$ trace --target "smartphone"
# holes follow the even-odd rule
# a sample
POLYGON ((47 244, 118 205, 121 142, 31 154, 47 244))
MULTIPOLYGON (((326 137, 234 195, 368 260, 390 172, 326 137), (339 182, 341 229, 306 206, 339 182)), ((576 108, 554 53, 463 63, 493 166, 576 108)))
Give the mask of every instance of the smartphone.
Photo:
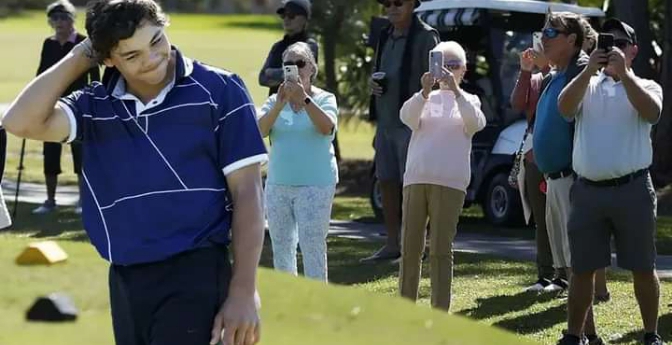
POLYGON ((614 44, 614 35, 612 34, 604 33, 600 33, 598 36, 597 49, 602 49, 608 52, 609 51, 611 50, 614 44))
POLYGON ((542 40, 542 32, 533 32, 532 36, 533 40, 533 50, 541 54, 544 50, 542 40))
POLYGON ((299 77, 299 71, 297 66, 295 65, 289 65, 287 66, 283 66, 284 76, 285 81, 298 81, 299 77))
POLYGON ((433 78, 438 79, 442 78, 443 74, 443 53, 440 51, 430 51, 429 62, 429 71, 433 78))

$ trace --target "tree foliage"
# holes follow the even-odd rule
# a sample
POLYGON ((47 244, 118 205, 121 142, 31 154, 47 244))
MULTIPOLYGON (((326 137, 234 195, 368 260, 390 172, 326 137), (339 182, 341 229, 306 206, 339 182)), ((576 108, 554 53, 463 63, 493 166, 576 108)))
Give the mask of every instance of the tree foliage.
POLYGON ((376 1, 338 0, 313 0, 313 18, 311 22, 311 30, 320 37, 321 49, 324 55, 324 72, 321 76, 321 80, 328 89, 339 96, 339 101, 342 106, 355 112, 361 112, 366 106, 368 90, 367 79, 370 73, 370 63, 372 51, 365 46, 365 36, 368 32, 371 17, 380 14, 380 6, 376 1))

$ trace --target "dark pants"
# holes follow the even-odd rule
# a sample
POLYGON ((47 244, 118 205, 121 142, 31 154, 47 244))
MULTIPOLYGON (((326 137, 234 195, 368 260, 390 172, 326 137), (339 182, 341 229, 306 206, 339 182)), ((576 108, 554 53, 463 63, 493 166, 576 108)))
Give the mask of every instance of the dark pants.
POLYGON ((535 232, 536 241, 538 278, 553 279, 554 275, 553 260, 546 224, 545 216, 546 212, 546 195, 540 191, 540 184, 544 179, 543 174, 540 172, 535 164, 525 161, 525 180, 527 196, 531 207, 533 219, 535 223, 536 233, 535 232))
MULTIPOLYGON (((44 175, 58 175, 62 172, 61 163, 62 143, 44 142, 43 148, 44 164, 44 175)), ((82 147, 80 142, 73 142, 71 145, 72 156, 73 160, 73 172, 78 175, 81 174, 82 152, 82 147)))
POLYGON ((624 269, 637 272, 651 272, 655 269, 656 251, 656 220, 657 198, 650 176, 646 173, 624 184, 617 186, 594 186, 580 178, 573 186, 570 193, 571 209, 568 224, 569 243, 572 254, 572 267, 575 273, 591 272, 611 265, 611 237, 615 239, 618 266, 624 269))
POLYGON ((231 267, 226 248, 221 246, 198 249, 180 254, 160 262, 128 266, 111 265, 109 273, 110 298, 115 339, 117 345, 209 345, 214 317, 225 300, 231 275, 231 267))

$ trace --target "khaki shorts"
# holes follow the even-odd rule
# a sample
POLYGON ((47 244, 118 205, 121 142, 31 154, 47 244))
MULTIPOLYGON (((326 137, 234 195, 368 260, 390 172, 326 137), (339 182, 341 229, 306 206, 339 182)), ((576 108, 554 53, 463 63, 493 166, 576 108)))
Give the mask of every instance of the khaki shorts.
POLYGON ((376 176, 380 181, 403 183, 403 174, 404 176, 408 148, 412 132, 409 128, 404 126, 396 128, 378 128, 376 132, 375 143, 375 152, 376 176))
POLYGON ((562 268, 571 267, 571 258, 567 226, 569 218, 570 206, 570 190, 574 182, 575 178, 574 175, 556 179, 547 179, 546 212, 546 222, 550 245, 553 258, 553 266, 556 268, 562 268))

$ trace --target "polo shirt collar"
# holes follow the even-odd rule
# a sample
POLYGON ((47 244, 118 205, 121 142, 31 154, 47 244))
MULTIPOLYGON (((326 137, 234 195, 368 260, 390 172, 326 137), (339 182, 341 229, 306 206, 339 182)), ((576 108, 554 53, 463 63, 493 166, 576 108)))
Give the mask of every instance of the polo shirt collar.
POLYGON ((620 79, 619 81, 614 80, 613 78, 609 76, 602 70, 599 75, 597 80, 597 84, 600 85, 606 81, 610 81, 611 85, 614 85, 620 83, 620 79))

